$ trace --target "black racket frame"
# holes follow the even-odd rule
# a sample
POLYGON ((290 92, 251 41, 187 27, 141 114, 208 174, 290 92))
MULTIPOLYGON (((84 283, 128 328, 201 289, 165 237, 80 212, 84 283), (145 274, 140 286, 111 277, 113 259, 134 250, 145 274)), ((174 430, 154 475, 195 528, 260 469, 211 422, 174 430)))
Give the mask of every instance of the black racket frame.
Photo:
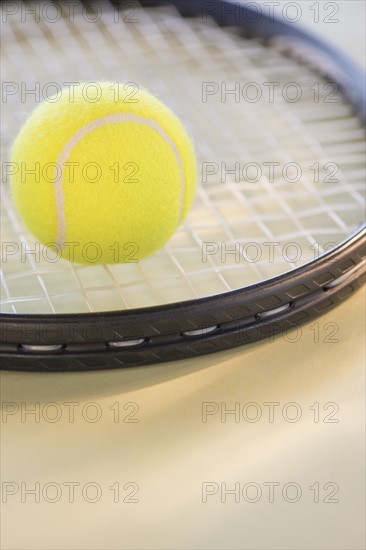
MULTIPOLYGON (((222 294, 185 302, 133 310, 86 314, 44 315, 0 314, 0 356, 2 369, 30 371, 73 371, 133 367, 199 356, 254 342, 265 338, 272 339, 276 334, 285 333, 327 312, 350 296, 365 281, 365 260, 366 228, 363 224, 356 232, 334 249, 302 267, 265 282, 222 294)), ((360 68, 340 52, 293 25, 263 13, 258 19, 258 11, 247 5, 240 6, 225 0, 142 0, 140 4, 151 7, 166 4, 174 5, 184 17, 202 17, 211 16, 222 26, 234 26, 239 28, 245 37, 261 36, 267 42, 274 40, 286 51, 296 52, 299 48, 309 55, 309 63, 320 73, 338 84, 353 105, 358 115, 365 121, 365 74, 360 68)), ((119 7, 123 9, 125 2, 119 2, 119 7)))

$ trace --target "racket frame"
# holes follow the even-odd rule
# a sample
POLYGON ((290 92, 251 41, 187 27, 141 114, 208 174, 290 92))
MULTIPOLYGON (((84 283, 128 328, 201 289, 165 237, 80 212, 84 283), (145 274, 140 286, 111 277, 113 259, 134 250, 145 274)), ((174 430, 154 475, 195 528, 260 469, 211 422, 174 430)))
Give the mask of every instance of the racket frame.
MULTIPOLYGON (((339 304, 361 286, 365 278, 365 260, 366 226, 362 225, 357 231, 335 248, 311 262, 275 278, 237 290, 186 302, 124 311, 79 314, 53 315, 0 314, 0 348, 1 368, 11 370, 58 371, 129 367, 182 359, 223 350, 275 336, 323 314, 339 304)), ((234 26, 240 28, 245 37, 261 36, 268 43, 273 43, 282 50, 299 51, 309 54, 309 63, 325 77, 334 79, 351 102, 362 120, 366 120, 365 77, 363 70, 337 50, 295 26, 264 14, 254 22, 256 12, 249 6, 235 6, 239 14, 233 10, 233 3, 226 0, 213 0, 209 2, 202 0, 141 0, 141 6, 174 5, 184 17, 203 16, 208 13, 222 26, 234 26)))

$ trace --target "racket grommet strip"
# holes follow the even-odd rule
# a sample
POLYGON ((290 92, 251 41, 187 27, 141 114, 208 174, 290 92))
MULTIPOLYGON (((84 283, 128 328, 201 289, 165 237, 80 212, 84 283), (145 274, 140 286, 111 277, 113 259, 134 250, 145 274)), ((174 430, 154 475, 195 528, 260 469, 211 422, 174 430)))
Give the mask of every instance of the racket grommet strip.
POLYGON ((216 325, 208 327, 205 328, 187 331, 182 332, 181 335, 184 337, 194 337, 206 335, 215 332, 219 329, 219 325, 216 325))
POLYGON ((259 321, 266 318, 275 316, 276 315, 280 314, 287 310, 291 308, 294 308, 295 306, 294 302, 289 302, 289 303, 274 309, 262 312, 255 315, 256 320, 259 321))
POLYGON ((36 344, 38 345, 32 344, 19 344, 18 346, 18 350, 30 353, 47 353, 52 352, 52 353, 65 350, 66 349, 66 345, 62 344, 42 345, 36 344))
POLYGON ((139 346, 145 343, 147 343, 147 338, 143 338, 139 339, 132 340, 118 341, 106 342, 107 347, 114 348, 126 348, 139 346))
POLYGON ((352 268, 347 271, 339 277, 329 283, 328 283, 323 287, 323 291, 325 292, 340 285, 354 274, 357 272, 362 271, 365 269, 366 263, 366 259, 361 262, 352 268))

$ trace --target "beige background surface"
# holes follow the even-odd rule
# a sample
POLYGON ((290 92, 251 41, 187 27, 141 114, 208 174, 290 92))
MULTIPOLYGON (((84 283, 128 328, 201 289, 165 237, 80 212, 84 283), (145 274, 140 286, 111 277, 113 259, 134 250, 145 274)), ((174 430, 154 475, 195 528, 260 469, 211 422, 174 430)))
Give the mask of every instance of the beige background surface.
MULTIPOLYGON (((342 306, 295 333, 228 352, 193 360, 128 370, 67 374, 1 373, 2 418, 1 463, 3 502, 7 491, 13 492, 2 505, 1 547, 6 549, 364 549, 364 440, 365 291, 361 290, 342 306), (223 482, 228 489, 247 489, 237 502, 231 493, 223 503, 223 482), (202 487, 207 481, 218 491, 202 502, 202 487), (207 403, 215 413, 203 420, 202 411, 207 403), (269 498, 268 482, 276 483, 273 502, 269 498), (219 414, 239 406, 240 416, 219 414), (39 483, 39 503, 27 490, 36 488, 39 483), (251 502, 258 486, 263 493, 257 502, 251 502), (69 486, 75 482, 74 502, 70 502, 69 486), (115 492, 109 487, 120 488, 119 502, 114 502, 115 492), (274 403, 274 417, 270 419, 268 403, 274 403), (295 486, 298 492, 298 502, 288 502, 295 497, 295 486), (316 483, 319 488, 319 503, 315 497, 316 483), (97 488, 100 500, 93 503, 97 488), (25 413, 33 407, 37 415, 25 413), (127 497, 138 487, 135 497, 127 497), (256 413, 259 421, 251 422, 256 413), (123 502, 133 498, 138 502, 123 502)), ((364 2, 341 2, 340 23, 326 31, 331 39, 340 41, 362 60, 364 2)))

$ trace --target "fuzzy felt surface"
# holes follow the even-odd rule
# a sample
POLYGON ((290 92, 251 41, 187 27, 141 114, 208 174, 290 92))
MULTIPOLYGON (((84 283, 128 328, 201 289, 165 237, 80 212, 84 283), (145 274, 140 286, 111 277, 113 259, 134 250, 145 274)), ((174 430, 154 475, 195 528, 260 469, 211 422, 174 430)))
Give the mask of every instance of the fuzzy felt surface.
POLYGON ((21 215, 31 232, 46 246, 54 242, 63 258, 80 263, 119 263, 140 259, 156 251, 166 243, 187 214, 193 200, 196 183, 196 161, 193 146, 182 124, 169 108, 145 90, 139 90, 131 100, 131 90, 120 85, 118 95, 114 84, 98 83, 103 95, 95 102, 86 100, 83 84, 74 88, 74 98, 70 97, 70 89, 65 90, 58 101, 41 104, 26 122, 13 145, 11 160, 18 169, 11 181, 13 198, 21 215))

